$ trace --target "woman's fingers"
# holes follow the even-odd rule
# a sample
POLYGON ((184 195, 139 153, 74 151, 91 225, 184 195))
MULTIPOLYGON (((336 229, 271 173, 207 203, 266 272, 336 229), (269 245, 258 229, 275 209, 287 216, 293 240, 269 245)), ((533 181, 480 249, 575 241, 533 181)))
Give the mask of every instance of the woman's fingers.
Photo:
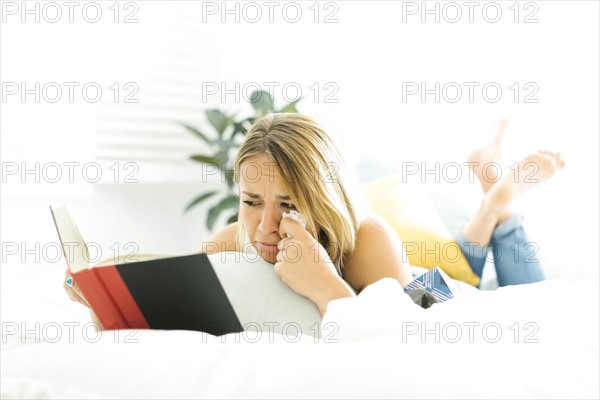
POLYGON ((67 293, 68 297, 73 301, 79 302, 81 304, 87 307, 90 307, 88 303, 83 296, 80 291, 76 283, 74 281, 71 286, 66 282, 69 278, 73 279, 68 271, 65 274, 65 279, 63 285, 63 287, 67 293))
POLYGON ((297 240, 302 240, 307 239, 311 236, 309 232, 299 223, 295 220, 291 218, 283 218, 280 223, 279 228, 279 236, 285 239, 288 238, 293 238, 297 240))

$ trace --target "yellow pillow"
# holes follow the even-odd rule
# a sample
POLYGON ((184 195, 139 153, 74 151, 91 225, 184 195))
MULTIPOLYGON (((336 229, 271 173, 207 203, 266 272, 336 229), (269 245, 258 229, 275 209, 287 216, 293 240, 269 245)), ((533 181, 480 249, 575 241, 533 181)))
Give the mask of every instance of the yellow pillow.
POLYGON ((364 188, 365 193, 373 211, 387 221, 396 231, 403 243, 410 265, 431 269, 437 265, 452 278, 463 281, 475 286, 479 283, 480 278, 473 272, 452 235, 439 216, 430 198, 418 185, 403 183, 400 175, 391 175, 367 184, 364 188))

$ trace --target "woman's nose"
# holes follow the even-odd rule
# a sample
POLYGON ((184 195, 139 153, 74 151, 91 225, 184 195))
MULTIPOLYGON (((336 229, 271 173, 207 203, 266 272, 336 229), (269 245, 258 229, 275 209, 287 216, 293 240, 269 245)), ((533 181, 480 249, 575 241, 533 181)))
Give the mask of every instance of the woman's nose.
POLYGON ((267 234, 274 233, 278 232, 280 223, 282 216, 275 208, 265 207, 265 208, 262 214, 260 223, 259 228, 263 233, 267 234))

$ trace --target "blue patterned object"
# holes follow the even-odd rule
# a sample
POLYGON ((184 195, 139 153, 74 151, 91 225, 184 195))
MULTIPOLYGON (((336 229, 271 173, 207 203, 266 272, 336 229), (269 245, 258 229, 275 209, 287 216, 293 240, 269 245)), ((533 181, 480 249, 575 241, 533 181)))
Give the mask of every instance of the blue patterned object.
POLYGON ((449 300, 459 293, 460 289, 456 283, 445 273, 439 267, 434 267, 416 278, 404 287, 404 291, 413 299, 413 301, 424 308, 429 308, 432 304, 449 300))

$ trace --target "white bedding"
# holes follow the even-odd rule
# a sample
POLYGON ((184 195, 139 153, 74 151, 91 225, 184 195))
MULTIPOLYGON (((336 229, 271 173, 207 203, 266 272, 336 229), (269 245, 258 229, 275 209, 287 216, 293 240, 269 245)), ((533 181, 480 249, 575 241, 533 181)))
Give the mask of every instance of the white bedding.
POLYGON ((232 334, 219 338, 197 332, 181 331, 136 331, 104 332, 96 338, 93 329, 82 329, 89 320, 83 308, 69 302, 61 291, 62 270, 55 268, 9 268, 2 269, 2 398, 251 398, 329 397, 346 398, 382 397, 409 398, 599 398, 598 289, 597 283, 554 281, 504 288, 494 291, 464 293, 451 301, 423 310, 410 301, 394 280, 384 279, 368 287, 355 299, 344 299, 333 301, 320 324, 328 327, 320 340, 311 336, 263 332, 259 339, 254 331, 243 336, 232 334), (40 322, 40 329, 22 336, 22 332, 11 333, 15 326, 31 328, 40 322), (412 331, 434 330, 438 322, 439 339, 431 332, 424 337, 412 331), (56 340, 56 326, 61 327, 62 336, 56 340), (70 339, 66 325, 75 325, 70 339), (463 335, 457 340, 457 326, 463 335), (492 344, 499 329, 501 336, 492 344), (469 325, 474 328, 469 339, 469 325))

